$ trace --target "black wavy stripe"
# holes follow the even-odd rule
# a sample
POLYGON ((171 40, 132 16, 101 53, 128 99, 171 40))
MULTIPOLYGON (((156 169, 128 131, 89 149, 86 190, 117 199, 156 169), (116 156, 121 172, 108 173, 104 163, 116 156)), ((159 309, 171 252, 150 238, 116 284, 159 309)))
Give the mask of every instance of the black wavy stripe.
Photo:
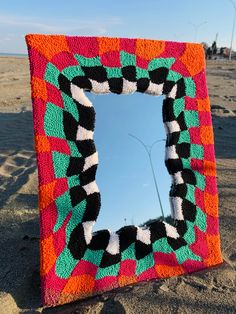
POLYGON ((169 71, 169 69, 165 67, 161 67, 156 69, 155 69, 151 71, 149 71, 149 75, 151 82, 155 83, 156 84, 161 84, 167 81, 166 79, 168 75, 169 71))
POLYGON ((89 79, 87 78, 89 77, 83 76, 77 76, 72 79, 72 83, 77 86, 81 88, 82 89, 89 91, 92 89, 92 85, 89 79))
POLYGON ((86 129, 90 131, 94 131, 95 123, 95 111, 93 107, 88 107, 84 106, 77 102, 76 103, 79 114, 79 125, 86 129))
POLYGON ((59 89, 66 94, 71 97, 72 96, 71 93, 71 83, 66 76, 60 73, 58 77, 59 89))
POLYGON ((68 248, 70 251, 74 259, 78 260, 82 258, 87 248, 87 244, 85 240, 84 229, 82 224, 80 222, 77 227, 73 230, 70 236, 69 242, 68 244, 68 248))

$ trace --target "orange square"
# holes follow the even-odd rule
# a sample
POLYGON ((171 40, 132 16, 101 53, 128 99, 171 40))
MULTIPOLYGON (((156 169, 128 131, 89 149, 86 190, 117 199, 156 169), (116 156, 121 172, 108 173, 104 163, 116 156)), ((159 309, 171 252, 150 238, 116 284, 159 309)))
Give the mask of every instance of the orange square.
POLYGON ((49 60, 50 60, 54 57, 53 56, 63 51, 65 51, 69 52, 69 50, 66 39, 66 36, 62 35, 49 35, 31 34, 26 36, 26 40, 28 45, 34 48, 49 60), (42 46, 42 42, 43 40, 43 44, 42 46))
POLYGON ((214 139, 212 126, 204 126, 200 127, 200 132, 201 140, 202 144, 214 144, 214 139))
POLYGON ((208 257, 204 262, 208 267, 222 263, 223 261, 221 254, 220 243, 220 239, 219 235, 206 235, 207 242, 208 248, 208 257))
POLYGON ((56 180, 46 184, 44 184, 39 187, 39 206, 41 210, 47 206, 54 201, 54 192, 56 181, 56 180))
POLYGON ((215 162, 210 161, 206 160, 204 160, 204 175, 209 176, 214 176, 215 178, 216 174, 216 166, 215 162))
POLYGON ((155 268, 158 276, 162 278, 175 276, 180 275, 184 273, 184 271, 183 267, 179 265, 177 266, 158 265, 157 266, 156 264, 155 268))
POLYGON ((50 236, 40 241, 40 249, 41 253, 40 266, 40 270, 41 276, 43 276, 47 274, 53 266, 55 262, 57 257, 54 250, 53 235, 50 236))
POLYGON ((124 276, 119 276, 118 281, 120 286, 123 286, 135 283, 137 282, 137 280, 136 276, 132 275, 134 276, 126 276, 122 275, 124 276))
POLYGON ((88 274, 82 274, 84 275, 75 276, 71 276, 68 280, 62 292, 68 294, 80 294, 87 296, 92 292, 94 285, 94 277, 88 274))
POLYGON ((98 37, 99 49, 99 54, 101 55, 109 51, 119 51, 120 49, 120 39, 118 38, 112 38, 102 37, 98 37))
POLYGON ((36 77, 32 77, 31 82, 32 94, 32 98, 36 98, 44 100, 47 100, 47 93, 46 82, 41 79, 36 77))
POLYGON ((164 52, 165 47, 165 43, 164 41, 150 40, 141 39, 137 39, 136 46, 136 55, 147 60, 152 60, 150 59, 156 58, 163 52, 164 52))
POLYGON ((50 152, 51 149, 50 144, 46 136, 40 135, 36 135, 35 138, 35 148, 36 152, 40 153, 41 152, 50 152))
POLYGON ((218 217, 218 195, 213 195, 205 192, 204 195, 204 200, 205 210, 207 214, 216 217, 218 217))
POLYGON ((186 43, 186 48, 184 53, 181 57, 180 60, 186 67, 191 75, 193 76, 201 72, 205 67, 205 60, 204 51, 202 45, 198 44, 190 43, 186 43))
POLYGON ((208 96, 207 98, 203 99, 197 99, 198 109, 198 111, 205 111, 210 112, 210 101, 208 96))

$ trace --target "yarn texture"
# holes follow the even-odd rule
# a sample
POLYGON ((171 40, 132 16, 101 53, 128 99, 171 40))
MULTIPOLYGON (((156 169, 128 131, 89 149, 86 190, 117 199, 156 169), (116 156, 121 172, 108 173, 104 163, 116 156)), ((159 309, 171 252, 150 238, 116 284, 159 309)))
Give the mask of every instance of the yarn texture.
POLYGON ((138 39, 28 34, 26 38, 30 64, 34 130, 39 182, 40 238, 40 270, 43 303, 47 306, 54 306, 101 293, 108 290, 146 280, 170 277, 193 272, 222 263, 218 222, 218 199, 216 177, 216 164, 214 150, 214 141, 209 99, 206 82, 204 50, 200 44, 182 43, 143 39, 138 39), (174 226, 162 221, 155 220, 145 227, 126 226, 116 231, 104 230, 93 232, 93 227, 99 214, 100 206, 100 192, 95 180, 98 163, 98 155, 93 139, 95 124, 95 109, 83 91, 88 91, 99 94, 113 93, 120 94, 131 94, 135 92, 166 96, 163 103, 163 121, 166 131, 166 145, 165 164, 172 179, 170 190, 170 197, 174 226))

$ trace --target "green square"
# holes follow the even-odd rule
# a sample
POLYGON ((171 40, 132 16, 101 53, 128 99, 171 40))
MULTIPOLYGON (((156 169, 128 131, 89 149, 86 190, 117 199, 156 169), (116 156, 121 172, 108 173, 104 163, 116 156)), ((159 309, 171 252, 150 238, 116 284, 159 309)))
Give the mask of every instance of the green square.
POLYGON ((71 154, 70 152, 71 157, 80 157, 82 156, 77 147, 76 143, 74 141, 70 141, 68 140, 67 142, 70 148, 70 150, 71 154))
POLYGON ((149 80, 149 74, 147 70, 145 69, 139 68, 141 67, 136 67, 136 78, 137 80, 141 78, 148 78, 149 80))
POLYGON ((196 177, 196 186, 202 190, 203 192, 205 188, 205 179, 204 175, 200 174, 198 171, 194 171, 194 173, 196 177))
POLYGON ((194 204, 195 204, 195 186, 191 184, 187 184, 187 193, 185 198, 194 204))
POLYGON ((167 80, 169 81, 173 81, 176 82, 183 77, 178 73, 174 71, 170 70, 169 71, 167 76, 167 80))
POLYGON ((182 164, 184 169, 191 169, 191 165, 190 158, 185 159, 187 158, 181 158, 182 164))
POLYGON ((99 56, 91 58, 89 58, 76 54, 74 56, 78 62, 80 66, 89 67, 101 66, 100 56, 99 58, 99 56))
POLYGON ((82 259, 83 260, 90 262, 97 266, 99 266, 101 262, 104 252, 104 250, 93 250, 87 249, 85 252, 85 253, 82 259))
POLYGON ((78 66, 69 66, 63 69, 62 74, 63 74, 70 80, 72 80, 74 77, 79 76, 85 76, 85 74, 81 67, 82 66, 76 65, 78 66))
POLYGON ((75 176, 68 177, 68 187, 70 188, 74 187, 81 184, 80 183, 79 176, 77 175, 73 175, 75 176))
POLYGON ((63 109, 59 107, 52 103, 48 102, 46 105, 46 111, 44 117, 44 129, 47 136, 51 136, 60 138, 65 139, 65 136, 63 124, 63 109))
POLYGON ((192 144, 191 145, 190 150, 190 154, 191 158, 200 159, 201 161, 204 157, 204 150, 202 145, 192 144))
POLYGON ((153 59, 149 62, 148 69, 150 71, 154 70, 161 67, 164 67, 169 69, 175 61, 175 58, 156 58, 154 59, 153 59))
POLYGON ((70 196, 69 191, 66 191, 66 192, 58 197, 57 198, 55 201, 57 208, 57 220, 53 230, 55 232, 60 229, 63 224, 65 220, 72 208, 71 200, 70 196))
POLYGON ((120 263, 116 263, 118 264, 115 264, 105 268, 101 268, 99 267, 96 274, 96 280, 101 279, 107 276, 117 276, 119 272, 120 267, 120 263))
POLYGON ((65 154, 63 154, 59 152, 52 152, 52 156, 54 169, 55 177, 58 178, 64 178, 66 177, 66 173, 69 165, 70 160, 70 156, 65 154))
POLYGON ((206 219, 206 215, 198 206, 197 208, 197 212, 196 216, 195 223, 199 229, 203 232, 206 232, 207 223, 206 219))
POLYGON ((179 264, 181 264, 187 260, 201 261, 201 258, 192 252, 190 248, 188 246, 184 246, 175 251, 176 257, 179 264))
POLYGON ((179 137, 178 144, 185 143, 190 143, 190 135, 188 130, 183 130, 185 131, 180 131, 180 135, 179 137))
POLYGON ((192 78, 190 77, 188 78, 184 78, 185 86, 186 95, 192 98, 194 98, 196 94, 196 87, 194 82, 192 78))
POLYGON ((196 111, 189 110, 185 110, 184 113, 186 126, 189 128, 192 127, 199 126, 199 121, 198 112, 196 111))
POLYGON ((113 78, 118 78, 122 77, 122 73, 121 68, 109 67, 105 67, 105 68, 107 72, 107 77, 108 79, 113 78))
POLYGON ((131 259, 136 260, 135 251, 135 245, 134 243, 132 244, 125 250, 121 253, 121 261, 128 260, 126 259, 131 259))
POLYGON ((153 253, 150 253, 150 254, 139 260, 136 260, 136 275, 138 275, 150 268, 154 266, 154 260, 153 253))
POLYGON ((70 251, 66 246, 64 249, 58 257, 56 261, 56 267, 55 272, 57 276, 61 278, 66 279, 70 277, 73 270, 77 264, 78 264, 79 260, 74 259, 70 251))
POLYGON ((173 107, 174 114, 176 118, 177 118, 182 111, 184 111, 185 107, 184 98, 181 98, 174 100, 173 107))
POLYGON ((79 203, 71 209, 72 213, 72 214, 69 221, 66 227, 66 244, 70 243, 69 242, 72 231, 77 227, 79 223, 81 223, 86 209, 86 205, 87 203, 85 199, 79 203))
POLYGON ((46 67, 45 73, 44 76, 44 80, 50 83, 59 89, 59 86, 58 77, 60 73, 60 72, 53 64, 49 62, 46 67))
POLYGON ((76 105, 72 97, 70 97, 63 92, 61 92, 62 98, 64 103, 64 107, 66 111, 70 113, 74 118, 77 122, 79 119, 79 113, 76 105))
POLYGON ((159 239, 152 244, 153 250, 154 252, 171 253, 173 250, 169 244, 168 243, 167 239, 166 238, 162 238, 160 239, 159 239))
POLYGON ((192 244, 195 240, 195 233, 194 229, 195 223, 188 221, 186 221, 187 226, 187 230, 183 237, 185 241, 189 244, 192 244))
POLYGON ((135 54, 131 54, 124 51, 120 51, 120 59, 122 67, 129 66, 136 66, 136 56, 135 54))

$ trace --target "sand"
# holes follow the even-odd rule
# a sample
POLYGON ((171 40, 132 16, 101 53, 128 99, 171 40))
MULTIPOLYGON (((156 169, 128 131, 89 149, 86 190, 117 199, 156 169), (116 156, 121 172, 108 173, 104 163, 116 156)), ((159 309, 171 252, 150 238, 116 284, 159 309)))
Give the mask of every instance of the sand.
POLYGON ((106 293, 100 296, 53 309, 42 309, 40 302, 39 262, 39 233, 37 199, 37 174, 33 142, 33 134, 29 79, 28 62, 26 58, 0 57, 0 175, 0 228, 1 232, 0 245, 0 314, 30 313, 124 313, 236 313, 236 242, 235 237, 236 215, 236 68, 236 62, 218 61, 211 60, 207 64, 207 78, 212 107, 218 175, 218 185, 220 200, 220 229, 224 259, 224 264, 218 267, 193 274, 159 281, 144 282, 106 293))

